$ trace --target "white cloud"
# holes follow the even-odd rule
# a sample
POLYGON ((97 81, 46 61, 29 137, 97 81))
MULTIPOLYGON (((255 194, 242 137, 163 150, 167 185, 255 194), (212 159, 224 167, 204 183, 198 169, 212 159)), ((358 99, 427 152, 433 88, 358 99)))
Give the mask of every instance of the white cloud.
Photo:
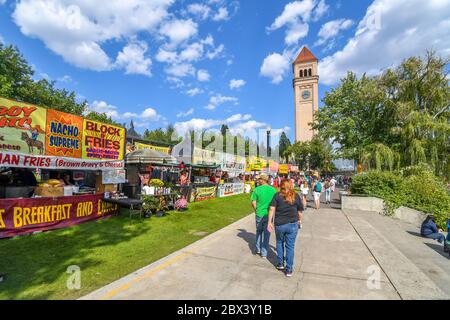
POLYGON ((133 119, 151 121, 158 121, 164 118, 157 113, 155 109, 151 108, 147 108, 139 114, 134 112, 126 112, 121 114, 116 106, 111 105, 104 101, 99 101, 95 100, 89 107, 89 111, 94 111, 100 113, 105 113, 109 117, 115 120, 128 119, 133 119))
POLYGON ((173 51, 169 51, 162 48, 160 48, 156 56, 156 60, 160 62, 173 63, 177 62, 178 60, 178 55, 177 53, 173 51))
POLYGON ((292 45, 297 43, 299 39, 307 36, 309 27, 307 23, 310 19, 311 15, 316 4, 316 0, 304 0, 302 1, 294 1, 287 4, 284 9, 281 15, 277 17, 270 27, 267 28, 268 31, 274 31, 283 27, 287 26, 286 32, 285 43, 288 45, 292 45))
POLYGON ((317 1, 319 0, 303 0, 299 1, 293 1, 285 5, 284 10, 267 29, 268 32, 272 32, 286 26, 285 37, 285 43, 289 46, 297 45, 300 39, 304 38, 308 35, 309 29, 309 23, 311 20, 316 21, 328 11, 329 7, 325 2, 325 0, 317 1))
POLYGON ((17 2, 13 14, 14 22, 19 26, 22 33, 27 36, 39 39, 51 50, 62 57, 69 63, 81 68, 99 71, 111 70, 113 66, 111 59, 100 46, 107 41, 115 40, 134 35, 139 32, 148 32, 155 29, 168 15, 167 9, 173 4, 174 0, 160 0, 156 1, 136 0, 131 1, 111 0, 105 5, 96 1, 75 0, 67 1, 43 0, 39 1, 31 0, 24 0, 17 2))
POLYGON ((329 6, 326 4, 325 0, 321 0, 314 11, 314 14, 313 21, 317 21, 329 10, 329 6))
POLYGON ((322 83, 329 85, 336 84, 350 69, 360 75, 364 73, 371 75, 380 73, 383 68, 398 64, 407 57, 423 54, 426 49, 432 49, 445 56, 450 55, 450 38, 447 33, 450 28, 450 2, 438 0, 424 2, 420 0, 375 0, 368 8, 365 16, 359 24, 354 37, 349 40, 343 49, 323 59, 319 64, 319 72, 322 83))
POLYGON ((288 45, 293 45, 297 44, 299 40, 307 36, 309 31, 309 25, 306 23, 298 23, 291 26, 291 27, 286 30, 285 43, 288 45))
POLYGON ((176 122, 174 126, 175 130, 179 133, 183 135, 186 131, 194 129, 197 130, 202 130, 209 129, 213 127, 218 126, 222 123, 220 120, 204 119, 193 118, 191 120, 183 122, 176 122))
POLYGON ((319 46, 325 44, 328 40, 333 39, 338 35, 341 30, 345 30, 348 29, 354 24, 352 20, 348 19, 339 19, 337 20, 329 21, 322 26, 318 34, 319 38, 320 39, 316 41, 315 45, 319 46))
POLYGON ((194 4, 192 4, 188 5, 188 9, 187 7, 188 12, 198 17, 203 20, 207 19, 209 17, 211 9, 207 6, 202 4, 196 3, 194 4))
POLYGON ((285 74, 290 68, 290 62, 291 58, 289 52, 284 52, 283 54, 275 53, 269 54, 264 60, 262 65, 260 69, 260 75, 267 77, 272 79, 272 83, 276 84, 280 83, 283 79, 285 74))
MULTIPOLYGON (((58 79, 59 82, 68 83, 73 81, 71 77, 69 75, 65 75, 59 78, 58 79)), ((48 77, 48 76, 46 73, 45 75, 48 77)))
POLYGON ((207 55, 208 59, 212 60, 216 58, 218 56, 223 52, 225 47, 224 46, 223 44, 222 44, 217 47, 217 48, 212 51, 208 51, 207 55))
POLYGON ((206 70, 200 69, 202 70, 198 70, 197 75, 198 80, 202 82, 206 82, 210 80, 210 75, 208 71, 206 70))
POLYGON ((216 21, 220 21, 227 20, 229 19, 229 15, 228 11, 226 7, 222 7, 218 10, 217 14, 214 15, 213 20, 216 21))
POLYGON ((232 79, 229 84, 230 89, 237 89, 245 85, 246 83, 246 81, 241 79, 237 80, 239 79, 232 79))
POLYGON ((195 43, 191 44, 180 53, 179 58, 180 59, 184 61, 196 61, 202 58, 204 50, 204 48, 203 44, 199 43, 195 43))
POLYGON ((203 93, 203 90, 202 90, 198 88, 192 88, 194 89, 190 89, 185 93, 188 95, 192 97, 197 95, 203 93))
POLYGON ((195 69, 191 64, 183 63, 181 64, 177 64, 169 66, 165 69, 165 72, 170 75, 180 78, 181 77, 185 77, 189 75, 194 75, 195 73, 195 69))
POLYGON ((177 118, 184 117, 186 117, 193 114, 194 112, 194 108, 190 108, 189 110, 185 112, 181 112, 176 115, 177 118))
POLYGON ((122 51, 118 55, 116 61, 116 65, 120 67, 125 69, 126 74, 140 74, 148 76, 151 76, 151 70, 150 70, 152 63, 151 59, 144 56, 148 49, 146 42, 134 42, 136 43, 131 43, 124 47, 122 51))
POLYGON ((121 116, 124 118, 137 118, 138 116, 138 114, 130 112, 126 112, 121 116))
POLYGON ((221 105, 225 103, 230 102, 236 104, 238 103, 238 99, 234 97, 226 96, 224 96, 220 94, 210 97, 210 99, 209 104, 204 108, 208 110, 213 110, 217 108, 217 106, 221 105))
POLYGON ((161 119, 161 115, 159 115, 155 109, 151 108, 146 108, 139 117, 141 119, 143 119, 153 121, 158 121, 161 119))
POLYGON ((263 122, 259 122, 254 120, 252 120, 245 122, 236 124, 236 125, 230 127, 230 132, 234 135, 239 134, 237 133, 244 135, 244 136, 250 131, 256 130, 256 129, 265 127, 268 125, 267 124, 263 122))
POLYGON ((169 38, 171 42, 171 45, 177 45, 182 42, 187 40, 194 36, 198 33, 198 25, 190 19, 184 20, 175 19, 167 22, 163 24, 160 30, 161 34, 169 38))
POLYGON ((236 114, 226 119, 227 124, 228 123, 232 123, 242 121, 246 121, 252 118, 253 117, 249 114, 241 115, 243 114, 236 114))
POLYGON ((93 102, 89 108, 90 111, 93 111, 99 113, 104 113, 109 117, 114 118, 112 119, 117 119, 120 117, 116 106, 111 105, 104 101, 97 101, 97 100, 93 102))

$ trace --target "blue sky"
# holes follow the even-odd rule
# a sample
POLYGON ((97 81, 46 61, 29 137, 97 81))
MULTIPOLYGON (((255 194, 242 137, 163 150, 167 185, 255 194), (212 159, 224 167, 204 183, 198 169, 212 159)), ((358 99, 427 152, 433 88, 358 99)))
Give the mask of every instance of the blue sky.
POLYGON ((270 127, 286 130, 292 140, 294 126, 291 61, 305 44, 319 58, 320 98, 350 69, 358 73, 376 74, 410 56, 424 53, 426 49, 433 49, 444 55, 450 55, 450 0, 421 1, 417 0, 313 0, 291 1, 269 0, 229 0, 131 0, 127 1, 41 0, 0 0, 0 40, 6 44, 16 45, 36 70, 36 79, 45 78, 57 81, 57 85, 77 92, 81 99, 87 99, 92 110, 105 111, 121 124, 134 119, 138 131, 174 124, 179 131, 189 128, 208 129, 226 122, 235 132, 270 127))

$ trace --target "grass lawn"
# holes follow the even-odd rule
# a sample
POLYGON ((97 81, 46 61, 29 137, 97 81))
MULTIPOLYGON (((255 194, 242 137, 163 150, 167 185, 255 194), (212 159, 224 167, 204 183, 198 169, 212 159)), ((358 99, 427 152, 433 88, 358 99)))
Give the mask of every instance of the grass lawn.
POLYGON ((212 233, 246 216, 252 211, 248 194, 215 199, 190 204, 187 212, 170 212, 166 217, 140 220, 136 218, 130 219, 127 211, 123 211, 121 215, 64 229, 10 239, 0 240, 0 274, 6 274, 5 280, 0 283, 0 299, 75 299, 124 276, 204 237, 193 234, 200 232, 212 233), (68 290, 66 284, 68 278, 67 267, 74 264, 81 268, 81 290, 68 290))

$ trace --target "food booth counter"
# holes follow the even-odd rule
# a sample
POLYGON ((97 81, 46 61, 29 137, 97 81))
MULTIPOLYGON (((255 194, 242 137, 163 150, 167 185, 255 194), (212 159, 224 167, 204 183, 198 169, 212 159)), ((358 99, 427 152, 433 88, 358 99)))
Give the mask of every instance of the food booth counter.
POLYGON ((9 125, 0 125, 0 134, 4 143, 0 144, 0 238, 65 227, 100 218, 118 213, 118 206, 103 202, 104 192, 117 192, 117 183, 104 181, 104 172, 123 171, 124 167, 123 155, 125 136, 125 129, 121 127, 94 121, 70 114, 29 104, 6 99, 0 97, 0 123, 9 125))

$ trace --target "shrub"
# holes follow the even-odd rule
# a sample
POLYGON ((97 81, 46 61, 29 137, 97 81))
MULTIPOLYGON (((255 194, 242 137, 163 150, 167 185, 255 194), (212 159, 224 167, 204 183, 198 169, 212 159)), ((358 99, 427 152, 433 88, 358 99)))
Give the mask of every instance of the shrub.
POLYGON ((422 166, 405 168, 402 172, 391 172, 371 171, 354 177, 350 190, 354 194, 362 194, 382 198, 385 202, 387 214, 392 214, 395 209, 401 206, 409 207, 426 213, 435 215, 437 224, 444 230, 450 211, 450 195, 444 183, 427 168, 422 166))

